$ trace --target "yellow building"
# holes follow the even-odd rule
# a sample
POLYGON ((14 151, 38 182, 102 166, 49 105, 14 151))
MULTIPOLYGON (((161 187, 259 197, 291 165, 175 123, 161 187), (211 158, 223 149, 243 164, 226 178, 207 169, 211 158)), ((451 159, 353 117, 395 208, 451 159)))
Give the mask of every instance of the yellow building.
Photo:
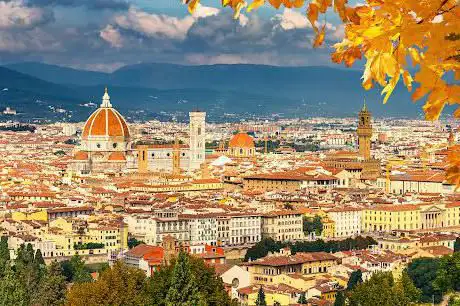
POLYGON ((271 238, 277 241, 294 241, 302 239, 304 235, 303 230, 303 216, 301 212, 297 211, 286 210, 284 211, 274 211, 267 213, 262 216, 262 236, 266 238, 271 238))
POLYGON ((323 225, 323 229, 322 234, 323 238, 328 239, 334 238, 335 236, 335 222, 331 219, 327 217, 326 217, 321 220, 321 221, 323 225))
MULTIPOLYGON (((283 284, 278 285, 264 285, 263 288, 265 295, 265 300, 268 305, 274 305, 276 302, 283 306, 286 306, 296 304, 301 293, 301 291, 294 288, 290 286, 283 284)), ((243 305, 253 306, 257 304, 256 303, 260 286, 256 285, 251 285, 251 286, 238 289, 238 296, 243 305)))
POLYGON ((48 221, 48 217, 47 212, 46 210, 38 210, 34 211, 26 212, 16 211, 12 212, 12 219, 15 221, 48 221))
POLYGON ((337 257, 325 252, 296 253, 295 255, 291 255, 289 250, 281 249, 282 253, 265 257, 245 264, 246 269, 250 272, 251 284, 258 284, 262 285, 269 284, 273 284, 277 282, 277 278, 274 277, 284 274, 292 274, 297 273, 305 275, 312 275, 320 273, 327 273, 329 269, 337 264, 337 257))
POLYGON ((387 231, 400 230, 414 231, 421 230, 427 230, 450 227, 456 227, 460 226, 460 202, 452 202, 438 204, 426 203, 415 205, 410 204, 398 205, 380 205, 363 210, 362 225, 363 232, 387 231))

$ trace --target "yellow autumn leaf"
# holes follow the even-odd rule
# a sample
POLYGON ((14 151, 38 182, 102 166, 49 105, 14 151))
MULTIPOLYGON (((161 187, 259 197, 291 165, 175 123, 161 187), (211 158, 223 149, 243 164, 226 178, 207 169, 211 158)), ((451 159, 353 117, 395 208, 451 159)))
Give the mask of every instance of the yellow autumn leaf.
POLYGON ((200 2, 200 0, 189 0, 185 3, 188 3, 188 9, 191 15, 192 14, 193 14, 198 6, 200 2))
POLYGON ((248 6, 247 11, 250 12, 255 9, 259 8, 261 6, 265 3, 265 0, 255 0, 248 6))
POLYGON ((408 91, 412 91, 412 85, 413 79, 410 73, 406 70, 402 70, 403 80, 404 84, 408 90, 408 91))
POLYGON ((385 96, 383 100, 383 104, 386 104, 387 102, 398 82, 400 77, 400 75, 399 73, 392 77, 388 83, 384 88, 381 93, 381 95, 385 94, 385 96))

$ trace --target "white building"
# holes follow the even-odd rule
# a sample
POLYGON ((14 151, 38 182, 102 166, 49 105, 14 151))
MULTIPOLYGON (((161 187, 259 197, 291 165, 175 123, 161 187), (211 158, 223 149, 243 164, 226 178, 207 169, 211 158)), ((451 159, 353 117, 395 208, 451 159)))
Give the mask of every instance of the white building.
POLYGON ((344 207, 342 208, 335 208, 328 211, 328 215, 335 223, 335 230, 334 237, 350 237, 357 236, 361 234, 361 228, 362 210, 357 208, 349 207, 344 207))

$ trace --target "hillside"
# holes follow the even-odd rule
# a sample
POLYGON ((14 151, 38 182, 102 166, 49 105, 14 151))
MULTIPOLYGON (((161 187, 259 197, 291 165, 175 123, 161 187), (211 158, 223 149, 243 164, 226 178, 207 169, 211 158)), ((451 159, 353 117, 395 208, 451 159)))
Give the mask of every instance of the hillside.
MULTIPOLYGON (((373 113, 378 116, 415 117, 422 113, 420 105, 411 103, 409 94, 403 88, 397 88, 388 105, 382 105, 379 91, 365 92, 360 85, 360 71, 339 69, 327 67, 280 67, 256 65, 231 65, 185 66, 166 64, 141 64, 124 67, 110 74, 79 70, 37 63, 21 63, 7 66, 29 74, 29 79, 24 75, 13 77, 16 81, 14 88, 30 93, 30 99, 34 99, 36 95, 60 98, 60 102, 69 105, 78 117, 87 115, 88 109, 78 106, 90 100, 98 105, 104 84, 108 85, 115 105, 125 112, 132 111, 132 116, 142 110, 151 115, 169 112, 186 112, 197 107, 205 110, 217 120, 237 115, 268 115, 274 113, 284 116, 354 116, 361 106, 365 95, 373 113)), ((9 77, 0 74, 0 87, 4 80, 9 77)), ((13 102, 17 99, 12 96, 9 100, 13 102)), ((23 96, 19 100, 27 99, 27 95, 23 96)), ((4 73, 11 70, 3 68, 4 73)))

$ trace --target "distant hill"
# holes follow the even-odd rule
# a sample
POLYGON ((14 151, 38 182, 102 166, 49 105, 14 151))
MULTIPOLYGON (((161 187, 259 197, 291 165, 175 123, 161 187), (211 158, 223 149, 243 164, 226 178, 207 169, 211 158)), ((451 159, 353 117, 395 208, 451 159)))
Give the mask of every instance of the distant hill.
POLYGON ((19 63, 5 65, 5 67, 46 81, 58 84, 69 84, 87 86, 98 84, 106 84, 109 74, 99 72, 80 70, 35 62, 25 62, 19 63))
MULTIPOLYGON (((92 101, 98 104, 105 84, 110 85, 110 93, 115 105, 121 109, 136 111, 145 110, 152 113, 179 111, 186 112, 197 107, 208 111, 216 117, 223 116, 227 113, 250 114, 262 114, 281 113, 285 115, 304 117, 309 116, 354 116, 360 108, 365 97, 373 113, 378 116, 414 117, 421 114, 421 104, 412 104, 409 93, 398 87, 387 105, 382 105, 379 91, 364 92, 360 84, 361 71, 324 67, 281 67, 258 65, 225 65, 185 66, 169 64, 141 64, 126 66, 110 74, 78 70, 39 63, 20 63, 6 66, 34 77, 38 87, 47 84, 52 95, 68 97, 79 102, 92 101), (43 84, 41 79, 48 81, 43 84)), ((0 74, 0 85, 3 78, 0 74)))

